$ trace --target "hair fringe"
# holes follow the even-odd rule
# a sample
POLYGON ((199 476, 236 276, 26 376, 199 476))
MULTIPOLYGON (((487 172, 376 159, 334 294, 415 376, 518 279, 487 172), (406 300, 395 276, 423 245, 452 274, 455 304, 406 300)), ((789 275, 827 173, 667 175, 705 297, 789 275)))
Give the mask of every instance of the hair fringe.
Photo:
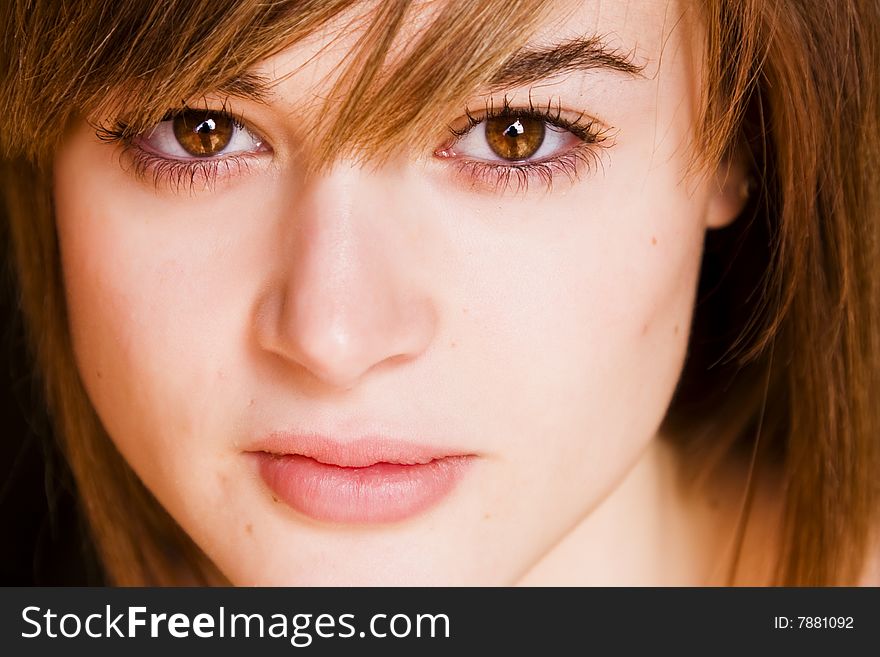
MULTIPOLYGON (((697 12, 705 28, 701 120, 697 128, 694 168, 716 164, 747 149, 759 186, 743 217, 731 227, 708 237, 690 354, 666 424, 684 451, 695 454, 705 477, 738 451, 754 456, 753 479, 764 469, 780 466, 785 478, 785 509, 777 582, 800 585, 848 584, 857 581, 880 509, 880 270, 880 5, 865 2, 797 3, 780 0, 705 0, 697 12)), ((326 102, 325 129, 315 132, 313 172, 342 156, 382 159, 403 146, 426 145, 423 127, 443 121, 462 98, 487 84, 506 58, 526 41, 550 9, 551 2, 427 2, 428 22, 407 40, 411 1, 383 0, 364 12, 354 0, 167 0, 161 4, 131 0, 0 2, 0 181, 33 353, 45 382, 49 409, 65 445, 110 580, 123 585, 181 583, 181 568, 199 583, 223 582, 215 568, 153 498, 112 446, 82 386, 72 357, 51 201, 51 160, 72 120, 125 116, 134 134, 156 124, 170 107, 217 90, 265 100, 268 82, 251 72, 256 64, 345 17, 340 35, 363 34, 340 66, 326 102)), ((738 553, 754 497, 752 483, 744 493, 738 553)))

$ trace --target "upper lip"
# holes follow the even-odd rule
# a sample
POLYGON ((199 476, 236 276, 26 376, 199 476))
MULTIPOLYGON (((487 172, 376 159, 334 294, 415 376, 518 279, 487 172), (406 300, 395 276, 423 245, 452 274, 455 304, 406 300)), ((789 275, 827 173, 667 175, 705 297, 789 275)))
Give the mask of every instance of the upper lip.
POLYGON ((261 438, 248 451, 254 453, 262 452, 274 455, 299 455, 311 458, 321 463, 343 467, 367 467, 380 463, 408 465, 426 464, 443 458, 471 456, 474 454, 377 434, 365 435, 343 441, 335 439, 328 434, 275 431, 261 438))

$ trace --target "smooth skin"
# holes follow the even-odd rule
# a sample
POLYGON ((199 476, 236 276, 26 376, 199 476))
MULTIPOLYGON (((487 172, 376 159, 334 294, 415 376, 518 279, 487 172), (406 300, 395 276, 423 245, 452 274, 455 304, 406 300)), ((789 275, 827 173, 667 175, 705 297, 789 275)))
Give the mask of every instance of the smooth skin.
MULTIPOLYGON (((536 44, 600 33, 625 52, 635 48, 645 72, 638 77, 605 70, 577 71, 505 92, 513 105, 551 101, 575 115, 585 112, 613 129, 613 143, 599 153, 601 165, 524 190, 495 190, 466 183, 454 162, 429 151, 404 153, 376 170, 344 159, 315 179, 302 176, 302 137, 321 116, 315 110, 329 71, 357 34, 330 44, 332 29, 263 63, 260 72, 278 81, 268 105, 229 99, 228 104, 270 148, 254 157, 244 173, 186 191, 135 177, 119 148, 100 142, 84 119, 72 127, 55 164, 57 222, 74 350, 85 387, 112 440, 149 489, 234 584, 694 584, 722 582, 745 478, 736 470, 706 498, 682 494, 677 485, 678 458, 657 434, 683 367, 705 232, 732 222, 742 208, 743 175, 735 165, 701 176, 689 175, 700 85, 698 27, 676 2, 587 2, 548 18, 536 44), (278 429, 323 432, 342 441, 375 431, 476 456, 453 494, 419 516, 393 524, 330 524, 310 520, 272 499, 245 450, 264 433, 278 429)), ((462 115, 486 102, 479 93, 462 101, 462 115)), ((438 131, 437 148, 450 137, 438 131)), ((208 98, 210 108, 227 99, 208 98)))

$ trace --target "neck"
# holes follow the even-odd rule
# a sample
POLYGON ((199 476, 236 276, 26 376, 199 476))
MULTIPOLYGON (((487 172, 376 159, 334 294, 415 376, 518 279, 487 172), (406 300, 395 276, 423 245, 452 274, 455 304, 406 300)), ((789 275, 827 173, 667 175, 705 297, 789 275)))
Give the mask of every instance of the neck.
MULTIPOLYGON (((517 582, 522 585, 623 586, 697 586, 763 582, 771 565, 764 557, 759 565, 746 556, 738 572, 746 575, 729 582, 730 568, 735 551, 738 519, 746 480, 741 467, 733 467, 704 486, 684 485, 681 457, 675 447, 658 437, 649 446, 618 486, 567 533, 517 582)), ((759 532, 750 525, 751 538, 745 544, 766 543, 758 521, 759 532)), ((769 550, 757 550, 756 554, 767 555, 769 550)))

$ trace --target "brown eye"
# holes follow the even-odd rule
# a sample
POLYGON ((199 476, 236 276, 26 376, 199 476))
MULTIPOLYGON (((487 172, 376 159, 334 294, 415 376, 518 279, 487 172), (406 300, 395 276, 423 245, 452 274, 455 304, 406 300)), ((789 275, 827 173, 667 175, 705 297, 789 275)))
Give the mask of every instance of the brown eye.
POLYGON ((235 121, 227 115, 215 112, 188 112, 180 113, 173 118, 173 130, 178 143, 191 155, 198 157, 210 157, 221 153, 231 141, 235 128, 235 121))
POLYGON ((485 138, 493 152, 501 158, 512 161, 524 160, 534 155, 540 147, 544 139, 545 133, 545 125, 544 121, 526 117, 513 118, 509 117, 494 117, 485 120, 485 138))

